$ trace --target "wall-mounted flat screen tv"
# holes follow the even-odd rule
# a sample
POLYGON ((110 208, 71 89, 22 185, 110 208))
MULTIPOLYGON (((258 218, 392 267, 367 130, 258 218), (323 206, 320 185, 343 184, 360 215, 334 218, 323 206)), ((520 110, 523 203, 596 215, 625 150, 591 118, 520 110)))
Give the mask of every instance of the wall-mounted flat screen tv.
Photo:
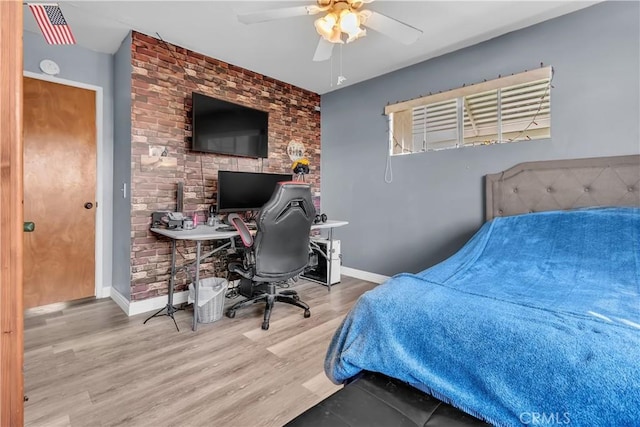
POLYGON ((192 97, 192 151, 204 152, 256 158, 268 158, 268 112, 262 111, 193 92, 192 97))

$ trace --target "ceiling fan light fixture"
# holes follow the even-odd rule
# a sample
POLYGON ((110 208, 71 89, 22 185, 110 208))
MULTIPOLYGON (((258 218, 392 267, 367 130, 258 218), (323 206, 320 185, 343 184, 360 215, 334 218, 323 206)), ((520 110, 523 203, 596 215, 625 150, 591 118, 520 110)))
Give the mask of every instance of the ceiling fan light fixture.
POLYGON ((334 13, 330 13, 325 16, 314 21, 314 23, 316 30, 321 36, 330 41, 332 36, 335 31, 336 23, 337 25, 338 17, 334 13))
POLYGON ((361 26, 363 16, 359 13, 355 12, 348 8, 344 8, 338 11, 334 9, 324 17, 315 20, 314 23, 316 30, 324 39, 332 43, 344 43, 342 37, 342 33, 347 34, 347 43, 351 42, 366 35, 366 31, 361 26))
POLYGON ((339 26, 341 31, 351 35, 359 31, 360 29, 360 21, 359 16, 355 13, 347 9, 340 12, 339 26))
POLYGON ((331 35, 327 40, 332 43, 341 44, 345 43, 344 42, 341 37, 341 33, 339 29, 336 27, 331 35))
POLYGON ((340 26, 340 30, 348 35, 346 42, 349 43, 357 39, 366 35, 366 30, 360 27, 361 23, 362 23, 360 14, 350 10, 343 10, 340 15, 339 26, 340 26))
POLYGON ((357 29, 357 30, 351 33, 348 33, 348 38, 346 42, 349 43, 358 39, 362 37, 366 36, 366 29, 358 28, 357 29))

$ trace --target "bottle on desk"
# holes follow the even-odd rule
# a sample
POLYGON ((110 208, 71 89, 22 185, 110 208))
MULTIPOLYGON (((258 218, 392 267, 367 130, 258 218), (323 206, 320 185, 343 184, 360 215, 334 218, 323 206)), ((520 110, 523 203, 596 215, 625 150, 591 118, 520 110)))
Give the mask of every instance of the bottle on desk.
POLYGON ((210 227, 215 227, 217 224, 217 218, 216 218, 213 205, 210 205, 209 208, 209 212, 207 221, 207 225, 210 227))

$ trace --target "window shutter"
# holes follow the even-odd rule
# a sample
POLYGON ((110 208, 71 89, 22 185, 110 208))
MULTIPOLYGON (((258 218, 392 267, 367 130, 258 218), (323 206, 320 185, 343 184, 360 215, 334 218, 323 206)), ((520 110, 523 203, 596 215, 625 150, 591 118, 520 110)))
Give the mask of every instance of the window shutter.
POLYGON ((464 97, 464 145, 470 144, 495 142, 499 133, 498 124, 498 115, 499 111, 498 106, 498 89, 464 97))
POLYGON ((414 145, 414 149, 418 148, 422 151, 456 147, 458 138, 457 125, 458 121, 457 106, 457 100, 453 99, 437 103, 414 108, 412 112, 413 124, 412 132, 414 145))
POLYGON ((550 78, 508 87, 501 90, 502 132, 504 141, 519 139, 527 139, 527 136, 545 137, 550 137, 550 78))

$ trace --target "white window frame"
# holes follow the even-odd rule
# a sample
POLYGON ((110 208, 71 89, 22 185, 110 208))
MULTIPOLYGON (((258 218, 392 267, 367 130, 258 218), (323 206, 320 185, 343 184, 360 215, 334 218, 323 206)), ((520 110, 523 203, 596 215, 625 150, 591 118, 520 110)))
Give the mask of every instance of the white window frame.
POLYGON ((542 67, 537 69, 406 101, 387 105, 383 112, 388 116, 389 132, 389 152, 391 156, 471 146, 549 138, 551 121, 550 116, 552 67, 542 67), (528 103, 527 112, 519 113, 523 108, 517 101, 524 97, 528 103), (476 113, 483 110, 483 104, 486 112, 475 117, 467 112, 476 113), (520 121, 516 131, 511 123, 520 121), (480 134, 478 128, 484 126, 484 134, 480 134), (484 136, 491 134, 491 139, 484 136), (530 103, 535 99, 536 104, 530 103))

